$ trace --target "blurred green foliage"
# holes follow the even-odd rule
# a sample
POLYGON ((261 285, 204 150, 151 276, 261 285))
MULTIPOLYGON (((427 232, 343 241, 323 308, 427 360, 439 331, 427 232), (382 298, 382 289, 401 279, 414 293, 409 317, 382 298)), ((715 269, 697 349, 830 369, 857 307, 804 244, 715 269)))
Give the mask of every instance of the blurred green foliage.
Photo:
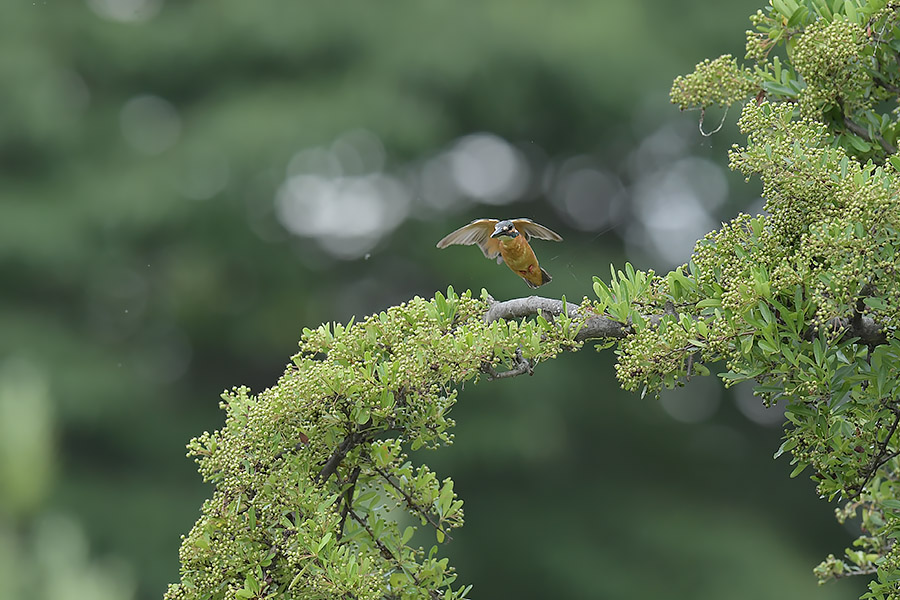
MULTIPOLYGON (((497 298, 527 293, 516 278, 472 252, 438 253, 432 246, 444 233, 477 216, 528 216, 559 230, 553 211, 544 200, 503 207, 461 205, 446 212, 420 210, 373 247, 369 260, 337 261, 313 241, 286 233, 272 203, 292 155, 363 127, 384 143, 388 169, 400 169, 473 132, 488 131, 518 142, 535 142, 552 158, 588 153, 622 171, 629 150, 677 114, 665 105, 671 79, 707 55, 742 51, 736 40, 756 2, 449 2, 223 2, 90 0, 65 3, 45 1, 7 5, 0 22, 0 271, 0 453, 0 574, 30 574, 26 581, 68 572, 96 574, 99 581, 67 579, 63 587, 72 598, 158 598, 177 576, 179 536, 189 530, 208 491, 184 455, 184 443, 199 432, 220 427, 219 392, 239 383, 260 391, 275 382, 304 327, 374 312, 418 293, 429 297, 435 289, 487 287, 497 298)), ((786 481, 787 465, 770 461, 780 433, 749 423, 728 403, 702 425, 674 423, 656 404, 618 393, 611 366, 592 356, 572 356, 543 367, 535 378, 466 388, 454 413, 457 444, 428 458, 435 468, 454 477, 469 519, 447 550, 481 597, 651 597, 720 598, 723 582, 740 578, 748 597, 836 597, 848 584, 817 591, 809 571, 825 546, 840 547, 847 537, 801 483, 786 481)), ((549 295, 577 298, 590 292, 590 276, 623 259, 618 237, 562 232, 567 241, 541 261, 555 276, 549 295)), ((706 146, 691 138, 686 152, 723 157, 732 140, 725 135, 706 146)), ((753 200, 746 190, 731 198, 737 206, 753 200)))

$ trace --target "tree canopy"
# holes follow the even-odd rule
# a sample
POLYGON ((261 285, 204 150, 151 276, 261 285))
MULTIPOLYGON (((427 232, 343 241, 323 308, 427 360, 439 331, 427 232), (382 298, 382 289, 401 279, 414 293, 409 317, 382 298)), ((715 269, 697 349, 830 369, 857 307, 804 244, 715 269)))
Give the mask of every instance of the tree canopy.
POLYGON ((615 347, 618 379, 624 388, 653 396, 716 370, 726 385, 751 380, 765 405, 783 405, 787 419, 781 453, 791 456, 794 476, 809 472, 822 499, 840 501, 838 520, 857 519, 860 535, 840 559, 830 555, 814 570, 821 581, 853 575, 871 576, 867 598, 900 598, 900 551, 893 542, 900 522, 900 404, 897 377, 900 372, 898 244, 897 103, 900 86, 900 2, 778 0, 751 18, 745 67, 728 55, 703 63, 673 84, 672 100, 687 110, 744 102, 739 124, 748 141, 730 152, 731 167, 763 182, 764 214, 739 216, 699 241, 689 262, 663 275, 626 266, 594 280, 595 298, 572 304, 540 297, 496 303, 487 292, 437 295, 431 301, 417 298, 356 323, 305 330, 298 353, 276 385, 256 395, 241 387, 223 396, 227 419, 223 430, 196 438, 189 447, 204 477, 217 486, 181 550, 182 582, 171 586, 166 598, 246 597, 463 598, 469 588, 423 534, 431 529, 440 545, 462 521, 462 504, 451 482, 412 460, 408 451, 450 443, 448 412, 464 382, 529 374, 540 364, 593 339, 600 351, 615 347))

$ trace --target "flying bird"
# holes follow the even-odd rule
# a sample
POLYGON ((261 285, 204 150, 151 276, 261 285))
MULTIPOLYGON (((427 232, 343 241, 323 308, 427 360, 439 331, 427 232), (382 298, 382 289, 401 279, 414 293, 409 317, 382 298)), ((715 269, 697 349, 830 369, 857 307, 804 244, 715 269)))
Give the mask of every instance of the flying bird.
POLYGON ((510 269, 522 278, 532 288, 536 288, 551 281, 551 276, 540 266, 533 250, 528 242, 531 237, 554 241, 562 241, 562 237, 551 230, 525 217, 511 220, 477 219, 449 234, 437 243, 437 248, 444 248, 450 245, 478 245, 485 256, 490 259, 496 258, 498 263, 505 262, 510 269))

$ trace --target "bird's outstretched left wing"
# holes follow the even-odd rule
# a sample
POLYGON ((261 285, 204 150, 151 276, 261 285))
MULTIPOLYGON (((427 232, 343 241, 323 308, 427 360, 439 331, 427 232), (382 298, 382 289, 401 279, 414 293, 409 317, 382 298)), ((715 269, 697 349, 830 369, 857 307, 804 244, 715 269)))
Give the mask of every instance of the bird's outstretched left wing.
POLYGON ((526 236, 526 241, 532 237, 552 241, 562 241, 563 237, 546 227, 526 218, 511 219, 517 231, 526 236))
POLYGON ((437 244, 437 248, 444 248, 450 245, 478 245, 485 256, 490 259, 497 259, 498 263, 502 261, 500 254, 500 240, 490 237, 499 221, 495 219, 477 219, 445 236, 437 244))

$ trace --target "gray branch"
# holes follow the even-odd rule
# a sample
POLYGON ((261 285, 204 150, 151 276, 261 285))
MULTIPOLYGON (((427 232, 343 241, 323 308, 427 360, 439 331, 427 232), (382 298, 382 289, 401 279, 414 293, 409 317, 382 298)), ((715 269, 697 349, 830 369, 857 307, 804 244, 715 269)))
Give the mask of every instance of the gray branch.
MULTIPOLYGON (((527 297, 492 303, 484 318, 485 322, 489 323, 501 319, 515 319, 542 314, 547 318, 561 315, 563 311, 563 302, 559 300, 536 296, 527 297)), ((581 328, 575 337, 576 341, 584 341, 590 339, 611 338, 620 339, 625 337, 632 332, 630 325, 624 324, 609 318, 591 313, 586 313, 579 304, 567 303, 566 311, 569 317, 577 320, 581 328)), ((649 320, 653 325, 659 322, 660 316, 650 316, 649 320)))
POLYGON ((521 349, 518 349, 515 354, 516 360, 516 364, 510 369, 506 371, 498 372, 489 364, 483 365, 482 370, 488 375, 488 379, 492 380, 518 376, 524 374, 533 375, 534 370, 534 366, 530 360, 523 358, 521 349))
POLYGON ((840 318, 831 319, 828 324, 833 330, 842 331, 844 337, 859 338, 859 341, 869 346, 875 346, 886 343, 887 339, 887 335, 882 328, 873 318, 857 314, 852 319, 840 318))
MULTIPOLYGON (((506 301, 493 301, 484 318, 485 322, 489 323, 499 319, 516 319, 543 314, 546 319, 561 315, 563 311, 563 301, 537 296, 530 296, 506 301)), ((576 341, 584 341, 592 339, 621 339, 633 333, 631 326, 597 314, 588 312, 577 304, 567 303, 566 308, 567 315, 582 326, 576 336, 576 341)), ((860 342, 872 346, 886 343, 886 335, 879 324, 870 317, 859 314, 852 318, 836 318, 829 321, 827 326, 833 331, 842 331, 844 336, 859 338, 860 342)), ((643 317, 652 325, 658 324, 665 311, 661 314, 643 317)), ((816 329, 810 329, 807 337, 815 335, 816 329)))
POLYGON ((361 443, 367 440, 366 435, 357 431, 349 433, 345 438, 337 447, 328 459, 319 473, 317 478, 321 483, 325 483, 336 471, 341 462, 352 449, 361 443))
POLYGON ((896 148, 886 140, 877 132, 872 135, 869 133, 868 129, 860 125, 845 115, 844 120, 845 127, 853 133, 869 142, 877 142, 887 154, 893 154, 897 152, 896 148))

